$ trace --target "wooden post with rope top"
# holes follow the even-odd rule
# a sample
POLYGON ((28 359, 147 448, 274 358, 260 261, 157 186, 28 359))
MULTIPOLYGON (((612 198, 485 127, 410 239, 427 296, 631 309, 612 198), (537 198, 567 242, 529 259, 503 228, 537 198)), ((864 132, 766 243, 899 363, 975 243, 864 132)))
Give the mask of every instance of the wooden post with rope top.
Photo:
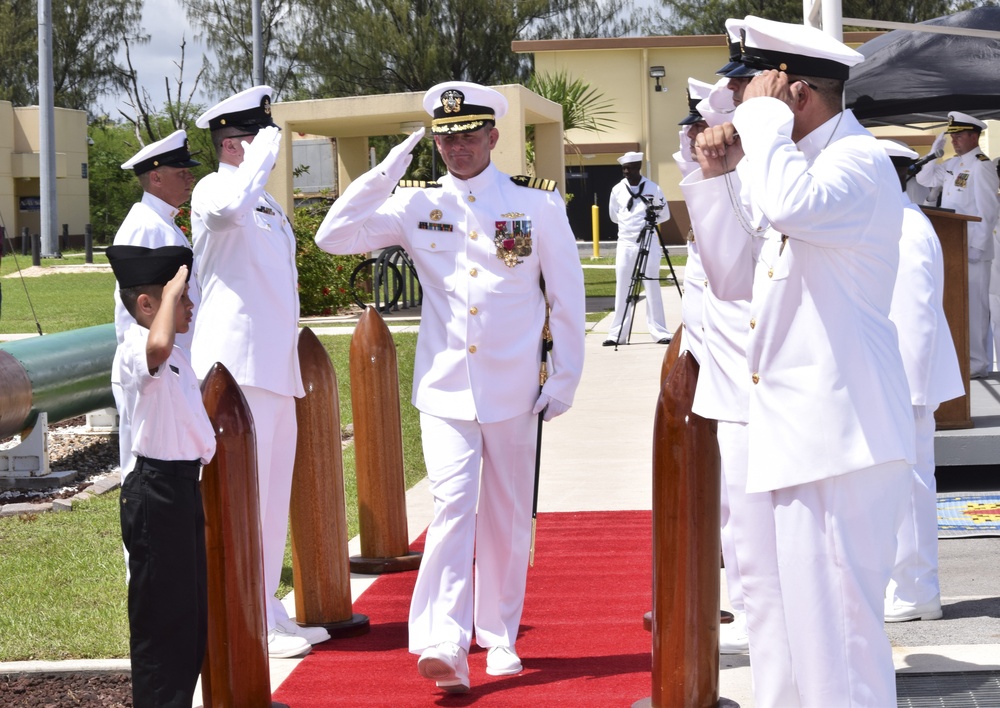
POLYGON ((296 400, 298 434, 290 508, 294 593, 297 623, 304 626, 322 626, 336 639, 366 634, 371 629, 367 615, 353 613, 351 597, 349 553, 340 429, 340 404, 335 370, 323 345, 309 328, 302 328, 298 341, 298 354, 305 396, 296 400))

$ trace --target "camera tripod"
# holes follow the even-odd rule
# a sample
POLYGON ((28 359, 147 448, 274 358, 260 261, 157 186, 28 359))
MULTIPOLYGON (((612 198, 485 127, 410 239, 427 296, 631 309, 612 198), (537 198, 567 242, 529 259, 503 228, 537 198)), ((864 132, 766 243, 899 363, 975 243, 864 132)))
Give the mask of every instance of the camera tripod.
POLYGON ((646 281, 652 280, 661 281, 672 281, 677 289, 679 296, 683 296, 668 250, 661 240, 659 228, 656 218, 656 209, 648 206, 645 224, 642 231, 637 239, 638 251, 632 274, 624 310, 621 329, 615 344, 615 351, 622 344, 630 344, 635 308, 646 281), (666 278, 652 278, 645 275, 652 239, 654 234, 665 258, 671 275, 666 278), (626 339, 622 341, 623 331, 626 339))

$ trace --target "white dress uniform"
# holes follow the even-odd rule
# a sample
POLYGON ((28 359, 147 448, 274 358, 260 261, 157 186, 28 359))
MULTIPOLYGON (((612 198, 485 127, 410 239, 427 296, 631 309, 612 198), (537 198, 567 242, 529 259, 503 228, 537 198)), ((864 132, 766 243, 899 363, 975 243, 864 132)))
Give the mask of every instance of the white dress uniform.
MULTIPOLYGON (((682 322, 684 326, 681 342, 681 351, 690 351, 698 363, 702 362, 704 333, 702 309, 702 294, 705 288, 705 277, 697 244, 692 230, 687 236, 687 258, 684 268, 684 285, 681 306, 682 322)), ((698 163, 685 154, 685 149, 674 153, 673 157, 683 177, 698 169, 698 163)), ((685 131, 681 130, 682 143, 686 138, 685 131)))
POLYGON ((925 187, 941 187, 941 207, 953 209, 958 213, 981 217, 981 222, 967 222, 969 267, 970 377, 984 376, 992 370, 993 358, 990 349, 989 323, 990 319, 989 293, 991 262, 994 258, 993 230, 1000 212, 997 196, 1000 179, 992 162, 977 147, 962 155, 953 157, 941 163, 927 163, 917 175, 916 180, 925 187))
POLYGON ((284 554, 297 432, 294 398, 304 396, 297 352, 299 307, 297 287, 296 242, 290 223, 278 202, 263 189, 277 154, 261 144, 265 134, 258 134, 239 167, 224 163, 198 183, 192 195, 192 223, 194 255, 201 288, 202 306, 195 324, 191 359, 198 378, 204 378, 216 362, 221 362, 241 387, 254 419, 268 630, 289 619, 286 612, 274 595, 278 588, 284 554))
MULTIPOLYGON (((726 300, 750 299, 745 376, 749 383, 748 493, 766 493, 770 498, 774 525, 749 530, 754 568, 741 568, 753 661, 769 674, 770 696, 759 699, 757 705, 890 705, 896 696, 891 651, 882 627, 882 600, 894 554, 894 536, 901 507, 898 491, 914 458, 913 417, 894 328, 888 319, 902 213, 895 173, 886 155, 849 111, 837 115, 795 144, 791 139, 793 115, 784 102, 762 97, 742 103, 733 118, 747 156, 733 174, 703 181, 699 171, 681 182, 713 293, 726 300), (813 622, 817 611, 836 616, 820 633, 798 631, 813 622), (746 206, 732 203, 727 179, 744 185, 746 206), (750 238, 760 213, 770 226, 750 238)), ((791 33, 816 30, 746 18, 791 33)), ((815 45, 830 41, 819 33, 815 45)))
POLYGON ((514 646, 522 611, 528 562, 536 421, 532 408, 539 396, 539 360, 545 305, 538 279, 544 275, 553 345, 544 393, 565 404, 572 404, 583 365, 584 293, 578 254, 560 193, 517 185, 490 163, 482 173, 463 181, 450 174, 424 187, 395 189, 395 179, 376 168, 354 181, 336 201, 316 234, 316 244, 330 253, 357 253, 394 245, 403 246, 414 261, 423 292, 423 312, 414 367, 413 405, 421 411, 423 446, 435 509, 411 603, 409 647, 414 654, 446 641, 468 650, 473 626, 480 646, 514 646), (473 556, 476 576, 473 600, 473 556))
MULTIPOLYGON (((609 201, 609 212, 611 220, 618 225, 618 236, 616 248, 616 277, 615 308, 607 339, 616 342, 625 343, 621 338, 623 328, 628 332, 631 328, 634 306, 629 313, 630 320, 625 322, 626 301, 630 292, 631 280, 639 254, 638 239, 646 225, 647 202, 652 205, 664 207, 657 214, 657 223, 663 223, 671 217, 662 191, 658 185, 644 176, 634 188, 624 178, 612 188, 609 201)), ((656 234, 652 234, 648 242, 648 253, 643 281, 646 303, 647 325, 651 338, 655 341, 670 338, 672 333, 666 326, 659 280, 660 264, 660 243, 656 234)))
POLYGON ((899 265, 889 317, 896 325, 916 423, 917 464, 913 467, 911 490, 904 520, 897 533, 896 561, 886 595, 886 607, 900 609, 926 604, 937 599, 940 592, 938 577, 938 541, 934 450, 935 410, 941 402, 963 395, 964 389, 954 345, 943 309, 944 272, 941 245, 930 221, 904 194, 904 212, 899 265))
MULTIPOLYGON (((144 191, 140 201, 133 205, 117 231, 113 241, 113 245, 128 245, 155 248, 166 246, 181 246, 190 248, 189 240, 174 221, 178 210, 152 194, 144 191)), ((161 160, 166 166, 189 167, 200 165, 188 153, 186 131, 178 130, 161 140, 146 146, 122 165, 122 169, 137 169, 138 175, 160 166, 161 160)), ((132 452, 131 423, 128 417, 128 407, 119 406, 119 421, 120 469, 123 481, 134 465, 135 457, 132 452)), ((115 304, 115 325, 117 341, 121 344, 126 330, 135 321, 121 303, 117 281, 114 296, 115 304)), ((194 313, 196 317, 200 298, 200 292, 192 265, 188 294, 195 307, 194 313)), ((121 403, 121 384, 118 380, 118 366, 112 368, 112 390, 117 404, 121 403)), ((189 352, 194 330, 176 335, 175 343, 189 352)))

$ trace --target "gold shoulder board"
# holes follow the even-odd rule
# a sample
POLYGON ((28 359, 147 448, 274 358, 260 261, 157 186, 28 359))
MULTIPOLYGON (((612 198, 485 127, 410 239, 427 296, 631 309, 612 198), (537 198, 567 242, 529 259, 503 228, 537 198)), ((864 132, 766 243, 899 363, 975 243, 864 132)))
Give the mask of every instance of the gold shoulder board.
POLYGON ((557 186, 556 181, 548 179, 538 178, 522 175, 510 176, 512 182, 520 186, 529 187, 546 191, 554 191, 557 186))
POLYGON ((990 161, 990 158, 986 155, 982 153, 978 153, 976 158, 980 161, 990 161))
POLYGON ((417 188, 421 189, 428 188, 437 188, 441 187, 441 183, 434 181, 412 180, 400 180, 397 185, 397 187, 408 188, 417 188))

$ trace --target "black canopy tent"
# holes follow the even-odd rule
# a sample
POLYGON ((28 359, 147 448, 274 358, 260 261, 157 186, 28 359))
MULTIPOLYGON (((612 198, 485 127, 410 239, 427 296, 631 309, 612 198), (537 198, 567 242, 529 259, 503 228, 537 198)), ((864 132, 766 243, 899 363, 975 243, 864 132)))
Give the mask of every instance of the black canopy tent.
MULTIPOLYGON (((946 121, 948 111, 956 110, 984 119, 1000 119, 1000 40, 957 34, 943 34, 906 30, 894 30, 862 45, 858 49, 867 59, 852 69, 845 90, 847 105, 864 125, 900 125, 946 121)), ((1000 7, 981 7, 928 21, 920 24, 972 29, 1000 31, 1000 7)))

